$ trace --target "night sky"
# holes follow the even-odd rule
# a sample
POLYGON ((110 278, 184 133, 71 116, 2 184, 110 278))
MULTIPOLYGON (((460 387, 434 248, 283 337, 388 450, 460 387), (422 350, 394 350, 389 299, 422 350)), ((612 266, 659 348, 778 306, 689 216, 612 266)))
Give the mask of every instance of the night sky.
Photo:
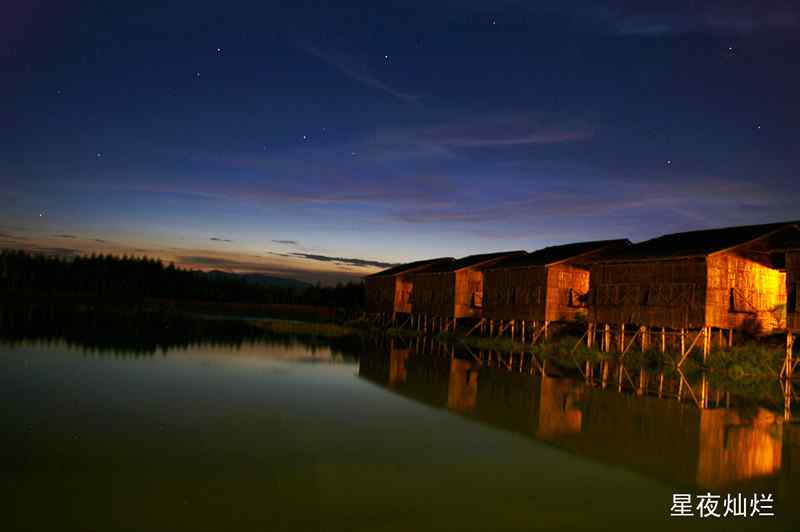
POLYGON ((790 2, 610 2, 436 1, 372 2, 201 2, 81 2, 32 0, 5 5, 0 23, 0 246, 67 255, 90 252, 144 254, 196 268, 262 272, 326 283, 363 275, 387 264, 444 255, 453 256, 595 239, 627 237, 637 241, 668 232, 800 218, 798 196, 800 104, 800 5, 790 2))

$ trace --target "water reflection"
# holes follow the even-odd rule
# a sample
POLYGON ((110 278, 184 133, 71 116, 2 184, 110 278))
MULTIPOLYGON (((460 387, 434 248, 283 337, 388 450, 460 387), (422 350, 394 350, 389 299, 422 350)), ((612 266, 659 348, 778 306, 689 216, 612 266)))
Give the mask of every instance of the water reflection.
POLYGON ((797 424, 785 423, 782 413, 742 402, 721 390, 712 390, 704 377, 691 383, 683 377, 668 379, 663 375, 622 375, 620 386, 602 386, 602 380, 587 382, 541 375, 527 370, 528 364, 521 358, 477 355, 469 352, 458 356, 436 345, 416 344, 410 346, 391 341, 378 354, 360 358, 359 375, 408 397, 472 417, 496 427, 521 433, 590 459, 627 468, 677 486, 716 490, 769 490, 784 498, 790 497, 800 473, 800 441, 797 424))

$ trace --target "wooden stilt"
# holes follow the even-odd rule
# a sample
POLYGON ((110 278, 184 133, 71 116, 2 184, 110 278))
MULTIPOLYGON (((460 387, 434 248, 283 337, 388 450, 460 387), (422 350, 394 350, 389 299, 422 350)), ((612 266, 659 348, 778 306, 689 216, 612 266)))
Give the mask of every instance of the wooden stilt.
POLYGON ((664 353, 666 352, 666 331, 665 327, 661 327, 661 352, 664 353))
POLYGON ((545 320, 544 325, 544 338, 545 340, 549 340, 550 336, 550 322, 549 320, 545 320))
POLYGON ((495 323, 493 319, 489 321, 489 335, 490 337, 494 336, 494 325, 495 323))
POLYGON ((781 378, 791 379, 794 365, 793 360, 793 351, 794 337, 791 331, 787 331, 786 339, 785 352, 785 358, 781 373, 781 378))
POLYGON ((681 327, 680 332, 680 344, 681 360, 682 360, 686 357, 685 340, 685 329, 681 327))
POLYGON ((512 342, 514 341, 515 337, 515 330, 516 320, 512 320, 511 323, 511 338, 512 342))
POLYGON ((624 352, 625 348, 625 325, 624 323, 620 325, 619 342, 618 349, 620 353, 624 352))
POLYGON ((523 320, 521 320, 520 342, 524 344, 525 343, 526 331, 526 322, 523 318, 523 320))
POLYGON ((604 327, 603 340, 603 352, 610 352, 611 344, 611 329, 610 324, 605 323, 604 327))
POLYGON ((609 360, 602 360, 601 379, 601 385, 604 390, 607 387, 609 374, 609 360))
POLYGON ((728 329, 728 347, 730 350, 733 346, 733 337, 734 337, 733 333, 733 329, 728 329))

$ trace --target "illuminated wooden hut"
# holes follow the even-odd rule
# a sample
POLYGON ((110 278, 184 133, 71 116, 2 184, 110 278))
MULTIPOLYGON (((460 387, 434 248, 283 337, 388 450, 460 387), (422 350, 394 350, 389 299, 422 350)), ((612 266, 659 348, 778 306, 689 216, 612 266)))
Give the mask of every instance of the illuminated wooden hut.
POLYGON ((501 260, 514 256, 524 255, 525 251, 510 251, 468 256, 452 262, 444 263, 413 273, 414 289, 412 299, 412 313, 418 316, 417 324, 421 324, 421 328, 436 327, 447 330, 451 325, 455 327, 457 320, 463 318, 481 318, 483 302, 483 271, 501 260))
POLYGON ((628 247, 608 258, 595 262, 591 268, 590 322, 604 327, 603 345, 606 350, 611 344, 609 328, 616 325, 617 346, 621 351, 627 350, 625 326, 634 324, 632 341, 638 336, 646 348, 653 328, 660 329, 662 350, 666 345, 667 330, 680 331, 682 362, 695 346, 702 347, 705 357, 710 349, 713 329, 718 329, 720 345, 731 344, 733 329, 748 329, 767 332, 785 326, 786 280, 782 256, 774 251, 784 248, 786 242, 795 239, 800 232, 796 222, 770 224, 698 231, 666 235, 628 247), (691 338, 684 338, 689 329, 699 332, 691 338))
POLYGON ((411 295, 413 291, 413 285, 412 274, 434 267, 454 262, 454 258, 436 258, 399 265, 365 277, 366 305, 367 313, 380 316, 393 318, 398 314, 409 314, 411 310, 411 295))
POLYGON ((553 321, 572 321, 579 312, 585 312, 585 297, 589 291, 590 266, 594 261, 630 244, 626 239, 576 243, 547 247, 528 254, 503 260, 484 272, 484 302, 483 317, 491 322, 490 330, 494 332, 494 321, 501 321, 513 327, 516 320, 520 320, 524 327, 526 321, 532 325, 539 323, 547 330, 546 324, 553 321))

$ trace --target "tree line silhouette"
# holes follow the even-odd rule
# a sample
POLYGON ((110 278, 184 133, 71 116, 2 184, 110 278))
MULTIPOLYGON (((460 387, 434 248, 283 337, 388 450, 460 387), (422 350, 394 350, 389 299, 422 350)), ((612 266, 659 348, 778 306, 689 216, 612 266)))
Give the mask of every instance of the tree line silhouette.
POLYGON ((244 303, 310 305, 357 309, 363 307, 364 295, 363 283, 350 282, 333 286, 273 286, 256 284, 239 277, 227 276, 221 277, 211 276, 205 272, 177 267, 172 263, 165 265, 161 260, 147 257, 120 256, 97 254, 68 258, 41 255, 19 250, 1 250, 0 255, 0 290, 10 297, 40 296, 89 297, 109 300, 136 301, 147 299, 167 299, 179 301, 200 301, 244 303))

